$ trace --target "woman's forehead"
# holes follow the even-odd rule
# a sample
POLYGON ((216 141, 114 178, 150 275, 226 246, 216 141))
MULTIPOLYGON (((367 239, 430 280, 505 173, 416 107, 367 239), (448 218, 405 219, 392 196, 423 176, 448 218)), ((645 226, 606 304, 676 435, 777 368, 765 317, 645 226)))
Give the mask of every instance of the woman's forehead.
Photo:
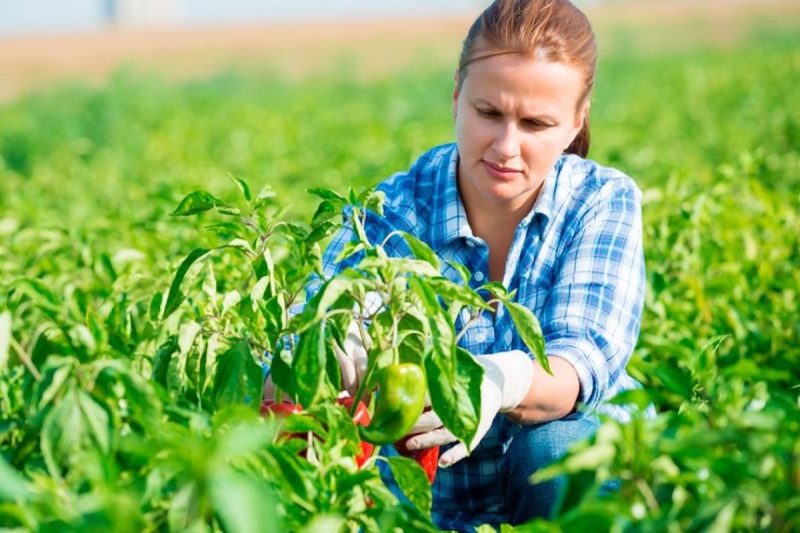
POLYGON ((583 83, 583 72, 576 66, 547 59, 528 54, 508 52, 483 57, 471 64, 466 79, 473 78, 492 85, 513 83, 523 85, 533 84, 537 86, 552 85, 559 86, 566 90, 571 86, 581 87, 583 83))
POLYGON ((471 100, 481 99, 496 106, 511 106, 532 112, 539 112, 543 107, 562 106, 571 108, 584 92, 584 82, 582 73, 577 67, 520 54, 503 54, 484 58, 471 64, 465 82, 464 89, 471 100))

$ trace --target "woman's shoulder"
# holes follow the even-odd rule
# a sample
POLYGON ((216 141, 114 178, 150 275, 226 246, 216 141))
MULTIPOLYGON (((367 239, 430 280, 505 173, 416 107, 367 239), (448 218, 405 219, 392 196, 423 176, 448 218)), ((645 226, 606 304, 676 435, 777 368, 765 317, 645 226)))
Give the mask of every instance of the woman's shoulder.
POLYGON ((594 160, 581 157, 574 154, 564 154, 561 159, 562 168, 560 174, 564 176, 568 181, 571 189, 576 190, 582 189, 592 191, 599 191, 603 189, 626 190, 638 190, 636 183, 631 177, 622 171, 613 167, 606 166, 594 160))
POLYGON ((564 154, 559 161, 560 167, 556 195, 561 197, 562 202, 569 198, 574 202, 587 206, 610 198, 627 197, 639 204, 642 194, 634 179, 619 169, 603 165, 594 160, 585 158, 572 154, 564 154))

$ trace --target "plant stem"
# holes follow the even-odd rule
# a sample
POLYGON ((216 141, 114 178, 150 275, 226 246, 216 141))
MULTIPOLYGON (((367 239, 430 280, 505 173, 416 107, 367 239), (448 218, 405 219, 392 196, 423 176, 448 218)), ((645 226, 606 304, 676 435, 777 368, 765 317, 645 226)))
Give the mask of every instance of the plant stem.
POLYGON ((33 363, 31 358, 25 351, 21 345, 12 337, 10 340, 12 346, 17 353, 20 360, 29 371, 34 377, 37 381, 41 381, 42 377, 40 373, 33 363))

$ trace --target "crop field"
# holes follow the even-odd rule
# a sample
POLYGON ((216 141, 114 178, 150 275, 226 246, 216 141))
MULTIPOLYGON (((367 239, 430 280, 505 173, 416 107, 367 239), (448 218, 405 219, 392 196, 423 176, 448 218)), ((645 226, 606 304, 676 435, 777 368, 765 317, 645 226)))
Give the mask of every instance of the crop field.
MULTIPOLYGON (((428 147, 454 139, 450 103, 453 69, 440 50, 434 60, 419 60, 367 76, 349 59, 298 76, 276 71, 230 69, 179 81, 140 67, 121 68, 100 84, 62 83, 0 102, 0 527, 48 531, 326 531, 430 530, 431 493, 422 469, 409 459, 372 457, 357 466, 359 429, 333 398, 337 385, 330 346, 348 325, 340 321, 369 288, 394 299, 382 319, 409 333, 385 350, 425 367, 434 405, 454 408, 446 424, 468 437, 475 407, 472 370, 445 336, 427 345, 418 339, 451 329, 436 296, 450 306, 481 307, 472 291, 437 281, 435 256, 409 238, 417 259, 395 264, 373 248, 360 278, 327 285, 327 300, 311 302, 304 313, 292 315, 347 202, 359 213, 380 203, 368 188, 411 162, 428 147), (307 411, 278 420, 258 415, 265 366, 307 411), (408 499, 400 504, 380 479, 379 466, 389 468, 408 499), (399 288, 381 281, 393 277, 408 282, 399 288)), ((630 174, 642 190, 648 286, 642 332, 628 371, 645 386, 616 400, 642 408, 628 424, 605 421, 596 435, 542 475, 569 474, 558 517, 516 528, 521 531, 799 531, 800 522, 800 22, 737 18, 735 39, 715 40, 688 23, 674 33, 681 46, 635 26, 600 33, 601 58, 592 108, 592 158, 630 174), (607 479, 620 481, 613 494, 597 490, 607 479), (654 419, 644 414, 650 403, 658 414, 654 419)), ((513 297, 497 289, 496 299, 513 307, 513 297)), ((455 62, 458 43, 448 41, 455 62)))

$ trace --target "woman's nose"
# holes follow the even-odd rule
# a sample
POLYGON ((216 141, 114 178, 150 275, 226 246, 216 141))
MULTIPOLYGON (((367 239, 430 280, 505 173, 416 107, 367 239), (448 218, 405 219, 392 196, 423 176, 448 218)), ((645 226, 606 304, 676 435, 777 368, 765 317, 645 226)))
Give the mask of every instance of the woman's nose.
POLYGON ((513 123, 504 123, 499 125, 498 129, 495 135, 493 146, 498 155, 507 160, 519 155, 520 147, 519 133, 516 127, 513 123))

